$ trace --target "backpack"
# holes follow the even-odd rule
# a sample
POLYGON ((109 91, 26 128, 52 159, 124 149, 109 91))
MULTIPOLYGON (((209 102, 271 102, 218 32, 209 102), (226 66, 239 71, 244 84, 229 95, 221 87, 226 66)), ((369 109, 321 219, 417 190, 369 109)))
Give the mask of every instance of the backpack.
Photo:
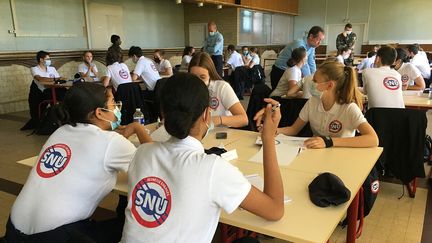
POLYGON ((428 135, 426 133, 425 139, 424 150, 423 159, 424 157, 424 162, 427 162, 429 166, 430 165, 432 164, 432 138, 428 135))
POLYGON ((38 125, 34 132, 35 134, 40 135, 51 135, 59 126, 59 125, 54 117, 53 111, 51 105, 48 105, 44 110, 42 116, 38 125))

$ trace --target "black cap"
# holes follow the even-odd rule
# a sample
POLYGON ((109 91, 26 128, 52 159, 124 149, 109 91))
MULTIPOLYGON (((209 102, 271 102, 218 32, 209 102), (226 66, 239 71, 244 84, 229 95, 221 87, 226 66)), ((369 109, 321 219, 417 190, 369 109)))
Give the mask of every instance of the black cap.
POLYGON ((316 205, 320 207, 326 207, 330 205, 338 205, 344 203, 348 201, 351 195, 350 191, 346 188, 344 184, 340 178, 333 174, 328 172, 326 172, 317 176, 308 186, 309 190, 309 195, 312 202, 316 205))

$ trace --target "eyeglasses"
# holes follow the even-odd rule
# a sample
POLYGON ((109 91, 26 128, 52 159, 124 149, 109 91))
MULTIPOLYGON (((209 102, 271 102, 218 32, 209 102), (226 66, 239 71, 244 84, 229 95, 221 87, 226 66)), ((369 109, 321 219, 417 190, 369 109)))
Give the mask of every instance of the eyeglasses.
POLYGON ((116 101, 118 102, 113 102, 109 105, 113 105, 120 110, 121 110, 122 106, 122 101, 116 101))

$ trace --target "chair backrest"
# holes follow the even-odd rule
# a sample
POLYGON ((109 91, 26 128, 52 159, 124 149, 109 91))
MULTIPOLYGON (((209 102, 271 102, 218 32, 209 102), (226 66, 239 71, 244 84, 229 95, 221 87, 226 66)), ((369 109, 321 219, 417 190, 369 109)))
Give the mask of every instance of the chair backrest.
POLYGON ((422 110, 391 108, 371 108, 366 113, 365 117, 374 129, 379 137, 379 146, 385 148, 379 159, 378 168, 388 171, 405 184, 410 182, 416 177, 424 177, 425 173, 423 165, 423 154, 427 122, 426 113, 422 110))
POLYGON ((173 67, 178 66, 176 65, 181 65, 182 60, 182 56, 172 56, 168 59, 172 66, 173 67))
POLYGON ((253 131, 257 131, 257 130, 254 119, 253 118, 258 111, 262 109, 265 105, 264 98, 267 98, 271 92, 271 90, 266 84, 262 83, 254 86, 250 98, 247 109, 247 114, 249 122, 248 129, 249 130, 253 131))
POLYGON ((146 112, 144 108, 141 93, 141 89, 138 83, 131 82, 129 83, 124 83, 119 85, 116 92, 114 96, 116 101, 122 101, 122 107, 121 111, 122 115, 122 119, 121 124, 126 125, 133 122, 133 115, 137 109, 135 108, 140 108, 146 117, 146 112))
MULTIPOLYGON (((276 97, 271 97, 274 99, 279 101, 281 105, 281 119, 279 125, 279 127, 283 127, 290 126, 296 121, 299 116, 299 114, 303 107, 309 99, 295 98, 291 99, 276 97)), ((297 135, 297 136, 304 137, 310 137, 313 135, 309 123, 307 123, 303 128, 297 135)))

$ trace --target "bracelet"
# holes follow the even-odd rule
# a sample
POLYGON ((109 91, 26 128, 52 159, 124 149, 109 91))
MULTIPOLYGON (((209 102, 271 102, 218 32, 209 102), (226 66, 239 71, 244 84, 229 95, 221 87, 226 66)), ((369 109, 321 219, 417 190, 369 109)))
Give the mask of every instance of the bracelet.
POLYGON ((326 148, 333 147, 333 141, 331 137, 327 136, 320 136, 324 141, 325 142, 325 146, 326 148))
POLYGON ((220 116, 219 115, 220 121, 220 125, 223 125, 222 117, 220 116))

